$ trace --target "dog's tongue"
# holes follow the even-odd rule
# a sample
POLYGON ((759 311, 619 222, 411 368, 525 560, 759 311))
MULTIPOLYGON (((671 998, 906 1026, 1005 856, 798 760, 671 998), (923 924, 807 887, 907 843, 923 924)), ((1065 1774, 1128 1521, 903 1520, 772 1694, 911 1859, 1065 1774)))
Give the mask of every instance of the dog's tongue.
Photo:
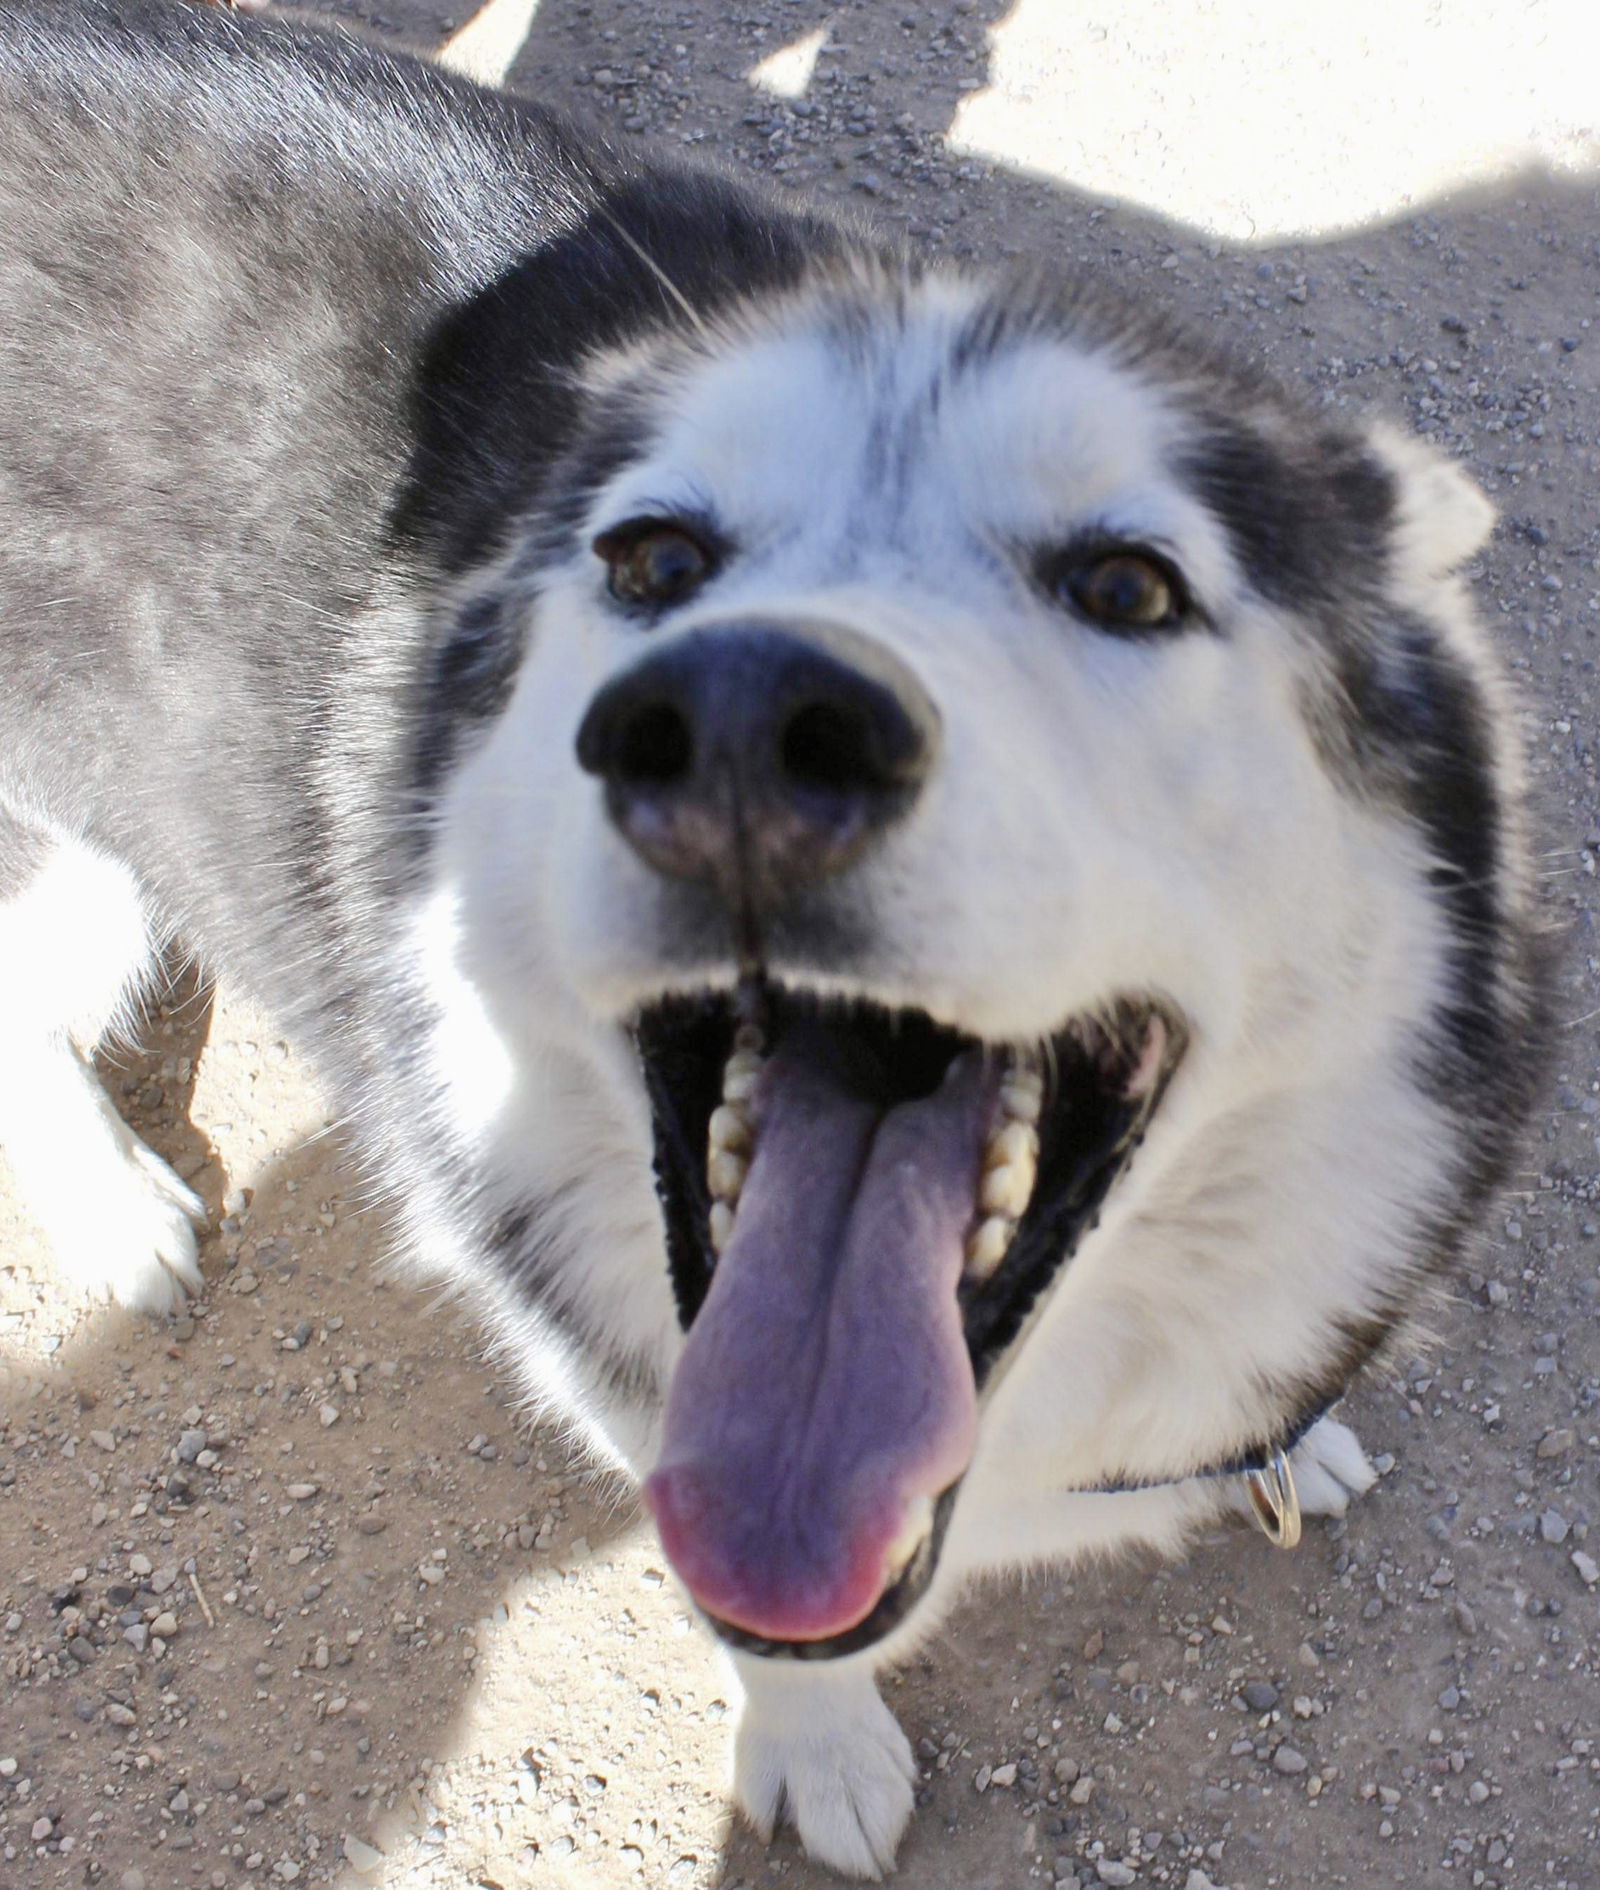
POLYGON ((964 1238, 972 1217, 993 1086, 976 1052, 958 1060, 935 1095, 888 1109, 862 1099, 824 1027, 792 1031, 764 1071, 756 1100, 756 1147, 733 1230, 671 1383, 662 1456, 645 1492, 669 1559, 702 1608, 746 1631, 775 1640, 823 1639, 846 1631, 870 1613, 892 1578, 891 1550, 912 1520, 965 1470, 974 1444, 976 1395, 957 1302, 964 1238))

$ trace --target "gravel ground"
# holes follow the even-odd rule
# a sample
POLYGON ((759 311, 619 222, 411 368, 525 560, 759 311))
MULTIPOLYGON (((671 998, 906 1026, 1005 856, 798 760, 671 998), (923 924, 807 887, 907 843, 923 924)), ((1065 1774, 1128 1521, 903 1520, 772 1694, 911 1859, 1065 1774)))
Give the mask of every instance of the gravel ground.
MULTIPOLYGON (((1503 511, 1479 578, 1484 610, 1523 686, 1550 915, 1567 940, 1557 1069, 1520 1178, 1471 1273, 1439 1301, 1428 1336, 1351 1402, 1383 1480, 1347 1523, 1315 1527, 1292 1557, 1240 1532, 1171 1569, 1137 1565, 1040 1578, 979 1596, 888 1689, 924 1768, 901 1880, 933 1890, 1022 1885, 1414 1885, 1556 1890, 1600 1883, 1600 1069, 1595 656, 1600 600, 1597 193, 1592 169, 1491 176, 1478 141, 1474 189, 1324 240, 1247 245, 1227 233, 1250 208, 1248 179, 1200 229, 948 146, 951 121, 1047 154, 1053 89, 1088 84, 1036 0, 1013 41, 997 0, 804 1, 544 0, 514 80, 613 124, 776 176, 963 257, 1038 253, 1101 270, 1214 328, 1331 406, 1399 415, 1470 464, 1503 511)), ((727 1678, 627 1499, 517 1418, 468 1318, 376 1273, 386 1234, 323 1117, 313 1076, 241 1002, 176 990, 143 1053, 109 1070, 137 1127, 201 1188, 216 1215, 205 1302, 165 1329, 87 1308, 61 1293, 37 1237, 0 1196, 0 1880, 9 1885, 223 1886, 823 1885, 786 1839, 768 1853, 726 1822, 727 1678)), ((1135 0, 1107 0, 1095 84, 1129 89, 1120 144, 1069 175, 1134 179, 1163 121, 1136 103, 1147 60, 1183 75, 1168 42, 1142 51, 1135 0)), ((1327 170, 1393 142, 1375 44, 1371 120, 1343 123, 1337 145, 1298 144, 1276 113, 1256 159, 1265 204, 1277 172, 1327 170)), ((1233 43, 1314 110, 1317 59, 1270 41, 1270 17, 1242 1, 1197 7, 1210 55, 1233 43)), ((1586 62, 1583 11, 1550 3, 1515 10, 1555 82, 1586 62)), ((463 19, 418 0, 393 0, 367 25, 432 43, 463 19)))

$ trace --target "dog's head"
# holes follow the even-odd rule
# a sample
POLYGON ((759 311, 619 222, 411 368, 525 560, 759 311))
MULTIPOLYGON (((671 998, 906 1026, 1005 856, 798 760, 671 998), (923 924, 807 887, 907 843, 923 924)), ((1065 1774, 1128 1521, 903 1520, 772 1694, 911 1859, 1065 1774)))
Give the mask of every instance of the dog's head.
POLYGON ((922 1596, 935 1566, 1048 1547, 1009 1519, 1040 1496, 1122 1475, 1177 1476, 1274 1436, 1344 1379, 1455 1241, 1499 1166, 1519 1107, 1524 924, 1515 781, 1489 672, 1453 573, 1487 530, 1486 505, 1452 468, 1399 440, 1311 421, 1239 371, 1119 310, 1033 282, 1000 284, 841 263, 668 334, 633 336, 582 366, 564 445, 501 561, 462 580, 438 672, 453 756, 441 764, 425 948, 439 972, 436 1062, 500 1192, 540 1211, 507 1217, 508 1270, 554 1322, 611 1347, 614 1390, 661 1385, 666 1418, 641 1447, 665 1548, 704 1610, 745 1645, 831 1655, 881 1638, 922 1596))

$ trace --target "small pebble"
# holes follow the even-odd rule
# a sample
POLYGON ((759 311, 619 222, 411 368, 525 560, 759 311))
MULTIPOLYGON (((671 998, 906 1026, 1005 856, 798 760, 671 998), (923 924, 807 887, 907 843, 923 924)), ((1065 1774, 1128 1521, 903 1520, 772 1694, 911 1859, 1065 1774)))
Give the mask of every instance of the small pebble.
POLYGON ((357 1836, 347 1833, 343 1839, 343 1856, 353 1869, 362 1874, 371 1874, 380 1869, 386 1860, 384 1853, 357 1836))

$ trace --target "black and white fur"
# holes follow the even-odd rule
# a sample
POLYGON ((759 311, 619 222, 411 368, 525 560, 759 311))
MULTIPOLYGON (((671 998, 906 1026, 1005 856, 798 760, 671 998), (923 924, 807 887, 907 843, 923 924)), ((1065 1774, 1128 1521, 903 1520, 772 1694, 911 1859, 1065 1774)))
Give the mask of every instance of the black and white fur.
MULTIPOLYGON (((621 840, 572 749, 587 704, 647 646, 712 624, 828 615, 914 671, 944 719, 940 763, 914 813, 828 888, 822 911, 775 942, 772 969, 790 985, 914 1007, 988 1042, 1033 1040, 1134 984, 1181 1006, 1193 1041, 1140 1157, 991 1389, 933 1588, 903 1627, 867 1654, 788 1666, 743 1655, 737 1795, 764 1830, 786 1809, 813 1854, 847 1872, 887 1869, 911 1807, 912 1757, 871 1676, 913 1642, 974 1571, 1140 1542, 1172 1549, 1232 1500, 1216 1481, 1076 1497, 1072 1489, 1218 1464, 1338 1391, 1462 1244, 1504 1166, 1527 1100, 1533 981, 1517 767, 1498 679, 1455 573, 1486 534, 1489 509, 1457 471, 1397 435, 1334 430, 1163 326, 1056 282, 939 273, 722 181, 609 150, 536 107, 337 39, 148 0, 0 0, 0 1139, 69 1276, 128 1305, 159 1312, 199 1285, 197 1200, 115 1115, 90 1058, 173 937, 266 1001, 317 1054, 421 1260, 478 1287, 527 1386, 579 1419, 610 1459, 647 1471, 682 1335, 665 1262, 647 1102, 625 1021, 663 992, 729 984, 732 959, 621 840), (1022 553, 1089 528, 1163 546, 1203 604, 1210 628, 1162 640, 1106 636, 1038 592, 1022 553), (692 509, 731 548, 713 586, 646 627, 612 603, 591 541, 642 508, 692 509)), ((1305 1507, 1337 1511, 1371 1476, 1353 1436, 1324 1419, 1296 1452, 1305 1507)))

